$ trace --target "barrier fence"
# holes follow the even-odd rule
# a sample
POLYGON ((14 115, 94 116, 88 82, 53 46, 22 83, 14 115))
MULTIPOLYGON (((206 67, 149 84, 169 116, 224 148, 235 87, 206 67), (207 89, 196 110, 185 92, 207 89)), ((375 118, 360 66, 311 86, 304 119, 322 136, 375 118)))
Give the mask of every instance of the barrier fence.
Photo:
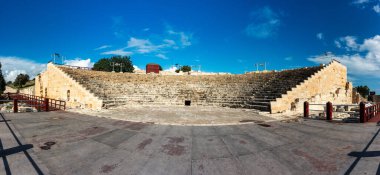
POLYGON ((20 112, 19 108, 24 107, 30 107, 35 109, 38 111, 48 111, 65 110, 66 108, 66 103, 65 101, 47 98, 32 95, 19 93, 7 93, 7 100, 0 100, 0 106, 5 107, 6 110, 13 109, 14 114, 15 113, 20 112))
POLYGON ((359 115, 359 122, 362 123, 368 122, 371 118, 378 117, 380 117, 380 103, 374 104, 366 104, 362 101, 359 105, 353 104, 354 105, 348 104, 339 104, 333 105, 330 101, 325 104, 309 104, 309 102, 305 101, 304 104, 304 117, 307 118, 310 116, 310 111, 323 111, 327 120, 329 121, 333 120, 333 112, 338 113, 347 113, 351 115, 359 115), (359 112, 351 111, 347 111, 341 112, 333 111, 333 106, 337 106, 344 107, 342 106, 349 107, 359 107, 359 112), (312 105, 324 106, 324 110, 311 110, 310 107, 312 105))

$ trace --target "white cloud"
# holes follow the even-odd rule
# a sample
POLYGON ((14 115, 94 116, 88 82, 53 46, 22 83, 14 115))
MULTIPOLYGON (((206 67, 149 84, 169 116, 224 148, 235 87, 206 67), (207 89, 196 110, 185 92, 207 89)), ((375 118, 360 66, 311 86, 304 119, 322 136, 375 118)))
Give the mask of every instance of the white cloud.
POLYGON ((92 60, 90 58, 84 59, 83 60, 80 58, 76 58, 72 60, 66 60, 63 62, 67 65, 82 67, 93 67, 94 63, 90 61, 92 60))
POLYGON ((171 66, 170 68, 163 70, 166 71, 170 72, 174 72, 178 69, 174 66, 171 66))
POLYGON ((253 20, 245 29, 245 32, 248 36, 256 38, 268 38, 276 34, 279 27, 281 23, 279 17, 280 16, 269 7, 265 7, 260 9, 259 9, 251 13, 251 18, 252 16, 253 20))
POLYGON ((157 56, 155 57, 158 57, 162 59, 166 59, 165 60, 169 58, 165 55, 160 53, 155 55, 157 56))
POLYGON ((93 49, 96 50, 100 50, 112 47, 111 45, 105 45, 101 46, 97 48, 93 49))
POLYGON ((150 28, 144 28, 143 31, 146 32, 150 30, 150 28))
POLYGON ((380 77, 380 34, 373 37, 364 40, 363 44, 357 44, 355 41, 357 52, 349 55, 335 55, 331 54, 325 55, 320 55, 308 58, 308 60, 317 63, 327 63, 334 59, 339 61, 348 67, 348 72, 352 75, 364 75, 370 77, 380 77))
POLYGON ((373 5, 373 9, 375 12, 380 14, 380 5, 378 4, 374 6, 373 5))
POLYGON ((317 39, 322 40, 324 39, 324 37, 323 33, 317 33, 316 35, 317 39))
POLYGON ((105 55, 117 55, 124 56, 128 56, 133 54, 133 52, 127 51, 126 51, 123 49, 116 49, 118 50, 107 51, 100 54, 105 55))
POLYGON ((5 81, 14 81, 17 75, 21 73, 29 75, 32 80, 36 75, 40 73, 44 70, 46 69, 46 64, 37 63, 31 60, 23 58, 12 56, 0 56, 0 61, 2 65, 2 70, 4 77, 5 81))
POLYGON ((135 65, 133 65, 135 71, 136 70, 142 70, 142 69, 135 65))
POLYGON ((357 38, 353 36, 344 36, 346 37, 342 37, 337 40, 334 41, 335 45, 339 48, 344 48, 348 51, 354 51, 359 49, 359 46, 356 42, 357 38))

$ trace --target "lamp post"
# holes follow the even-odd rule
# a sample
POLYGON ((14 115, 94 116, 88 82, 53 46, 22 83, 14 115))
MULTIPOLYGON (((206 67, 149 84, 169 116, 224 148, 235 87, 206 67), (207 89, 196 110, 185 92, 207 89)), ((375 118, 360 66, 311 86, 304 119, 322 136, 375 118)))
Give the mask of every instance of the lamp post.
POLYGON ((116 72, 114 70, 115 64, 116 63, 112 62, 110 64, 112 67, 112 72, 116 72))

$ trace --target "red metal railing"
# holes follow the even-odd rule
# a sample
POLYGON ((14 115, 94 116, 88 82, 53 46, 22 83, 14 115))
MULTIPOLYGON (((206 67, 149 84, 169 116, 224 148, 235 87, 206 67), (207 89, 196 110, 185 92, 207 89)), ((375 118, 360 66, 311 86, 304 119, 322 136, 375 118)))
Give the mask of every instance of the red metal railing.
MULTIPOLYGON (((361 102, 359 105, 359 121, 360 123, 364 123, 375 117, 380 117, 380 103, 374 104, 367 103, 361 102)), ((330 102, 327 102, 325 108, 324 112, 326 117, 326 120, 331 121, 333 118, 333 106, 358 106, 356 105, 334 105, 330 102)), ((310 109, 309 106, 312 105, 324 105, 322 104, 309 104, 306 100, 304 103, 304 117, 307 118, 309 117, 309 113, 310 109)), ((345 112, 343 113, 347 113, 349 112, 345 112)))
POLYGON ((18 93, 7 93, 7 95, 9 98, 9 99, 13 100, 14 108, 14 112, 18 111, 18 103, 24 103, 31 107, 33 107, 37 109, 39 111, 48 111, 65 110, 66 108, 66 103, 65 101, 47 98, 42 97, 33 95, 18 93))
POLYGON ((361 114, 360 121, 362 123, 364 123, 375 117, 380 117, 380 103, 375 104, 371 105, 367 105, 362 102, 360 104, 360 116, 361 114))

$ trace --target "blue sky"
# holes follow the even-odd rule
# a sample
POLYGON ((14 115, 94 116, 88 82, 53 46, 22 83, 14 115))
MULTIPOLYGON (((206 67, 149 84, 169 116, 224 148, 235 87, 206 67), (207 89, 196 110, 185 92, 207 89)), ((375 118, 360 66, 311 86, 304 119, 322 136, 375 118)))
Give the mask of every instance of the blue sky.
POLYGON ((130 55, 135 66, 143 69, 147 63, 154 62, 162 65, 165 70, 175 64, 201 66, 202 71, 240 73, 255 70, 254 63, 267 62, 269 70, 277 70, 316 65, 327 62, 332 58, 338 59, 348 67, 350 80, 356 85, 369 85, 371 89, 380 91, 380 0, 325 0, 313 1, 291 0, 287 1, 269 0, 264 1, 250 0, 194 0, 190 1, 178 0, 133 1, 97 0, 88 1, 70 0, 65 1, 17 0, 0 0, 0 60, 3 64, 3 71, 8 79, 12 79, 18 73, 22 72, 36 75, 51 58, 51 53, 59 53, 66 57, 66 63, 82 65, 89 65, 101 58, 116 55, 130 55), (332 52, 329 56, 325 56, 325 52, 332 52))

